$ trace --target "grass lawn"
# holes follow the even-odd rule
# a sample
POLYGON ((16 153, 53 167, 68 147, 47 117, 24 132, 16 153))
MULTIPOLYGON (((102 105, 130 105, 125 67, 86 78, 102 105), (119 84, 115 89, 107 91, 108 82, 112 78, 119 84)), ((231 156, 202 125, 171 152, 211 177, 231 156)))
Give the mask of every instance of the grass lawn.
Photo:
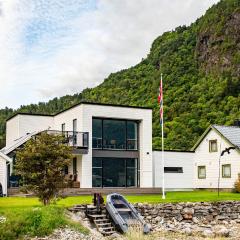
MULTIPOLYGON (((67 219, 64 213, 65 208, 76 204, 91 203, 92 199, 92 196, 83 196, 69 197, 62 199, 54 205, 45 207, 39 202, 37 198, 13 197, 5 198, 0 198, 0 216, 6 217, 7 221, 4 223, 0 223, 0 240, 9 239, 23 239, 26 234, 34 236, 36 235, 43 236, 52 232, 56 228, 67 225, 74 228, 78 229, 79 231, 87 233, 87 230, 82 227, 81 225, 71 222, 71 220, 67 219)), ((234 193, 221 192, 219 197, 217 196, 217 192, 199 191, 192 192, 168 192, 165 200, 162 200, 160 194, 148 195, 143 195, 125 196, 131 203, 142 202, 155 203, 174 202, 186 202, 209 201, 234 200, 240 200, 240 194, 234 193)))
MULTIPOLYGON (((138 195, 126 195, 126 197, 131 203, 142 202, 154 203, 175 202, 188 202, 207 201, 211 201, 234 200, 240 200, 240 194, 238 193, 221 192, 219 197, 217 196, 217 192, 201 191, 195 191, 191 192, 167 192, 165 201, 162 199, 160 194, 138 195)), ((7 198, 0 198, 0 209, 24 207, 32 207, 41 206, 41 204, 37 198, 13 197, 7 198)), ((83 195, 81 196, 77 196, 64 198, 57 202, 56 206, 65 207, 69 207, 78 204, 87 203, 91 203, 93 197, 89 195, 83 195)))

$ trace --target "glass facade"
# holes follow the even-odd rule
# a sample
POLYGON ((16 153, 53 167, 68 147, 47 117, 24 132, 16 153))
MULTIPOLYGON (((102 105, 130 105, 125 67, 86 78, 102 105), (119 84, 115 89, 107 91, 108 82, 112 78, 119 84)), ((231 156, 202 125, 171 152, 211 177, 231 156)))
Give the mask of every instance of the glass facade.
POLYGON ((137 121, 124 120, 114 119, 105 119, 93 118, 92 130, 93 134, 92 139, 92 147, 95 149, 107 149, 128 150, 137 150, 138 148, 138 125, 137 121))
POLYGON ((77 119, 74 119, 73 122, 73 144, 76 145, 77 143, 77 133, 76 135, 77 129, 77 119))
POLYGON ((95 187, 137 187, 138 185, 138 164, 138 159, 128 158, 93 158, 92 179, 92 186, 95 187))

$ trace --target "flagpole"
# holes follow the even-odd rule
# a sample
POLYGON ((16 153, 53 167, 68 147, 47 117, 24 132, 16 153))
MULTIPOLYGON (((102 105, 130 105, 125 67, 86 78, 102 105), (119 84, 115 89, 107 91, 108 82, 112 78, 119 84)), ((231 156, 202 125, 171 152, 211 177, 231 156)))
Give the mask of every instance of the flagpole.
MULTIPOLYGON (((164 124, 163 111, 163 91, 162 93, 162 117, 161 122, 162 120, 161 124, 162 130, 161 128, 162 134, 162 199, 163 199, 167 198, 165 196, 165 184, 164 169, 164 164, 165 166, 164 161, 165 163, 164 158, 164 127, 163 129, 164 124)), ((161 75, 161 86, 163 86, 162 83, 162 72, 161 75)))

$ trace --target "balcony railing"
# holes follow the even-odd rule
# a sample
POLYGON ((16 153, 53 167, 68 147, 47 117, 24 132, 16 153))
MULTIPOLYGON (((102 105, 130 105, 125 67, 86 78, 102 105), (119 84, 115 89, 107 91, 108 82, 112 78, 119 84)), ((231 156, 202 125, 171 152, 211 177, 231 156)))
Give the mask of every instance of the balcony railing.
POLYGON ((49 130, 47 130, 47 132, 48 134, 61 135, 64 137, 64 143, 75 148, 84 149, 88 149, 89 145, 89 133, 87 132, 83 132, 67 131, 49 130))

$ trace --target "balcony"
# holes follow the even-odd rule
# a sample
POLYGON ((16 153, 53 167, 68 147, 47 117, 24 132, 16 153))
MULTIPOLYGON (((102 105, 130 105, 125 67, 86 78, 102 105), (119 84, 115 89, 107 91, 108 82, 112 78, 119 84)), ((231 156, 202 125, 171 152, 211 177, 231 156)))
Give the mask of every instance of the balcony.
POLYGON ((73 154, 86 154, 88 153, 89 143, 89 133, 87 132, 82 132, 66 131, 50 130, 45 131, 49 134, 57 135, 61 135, 64 136, 64 143, 68 145, 69 146, 73 147, 73 154))

